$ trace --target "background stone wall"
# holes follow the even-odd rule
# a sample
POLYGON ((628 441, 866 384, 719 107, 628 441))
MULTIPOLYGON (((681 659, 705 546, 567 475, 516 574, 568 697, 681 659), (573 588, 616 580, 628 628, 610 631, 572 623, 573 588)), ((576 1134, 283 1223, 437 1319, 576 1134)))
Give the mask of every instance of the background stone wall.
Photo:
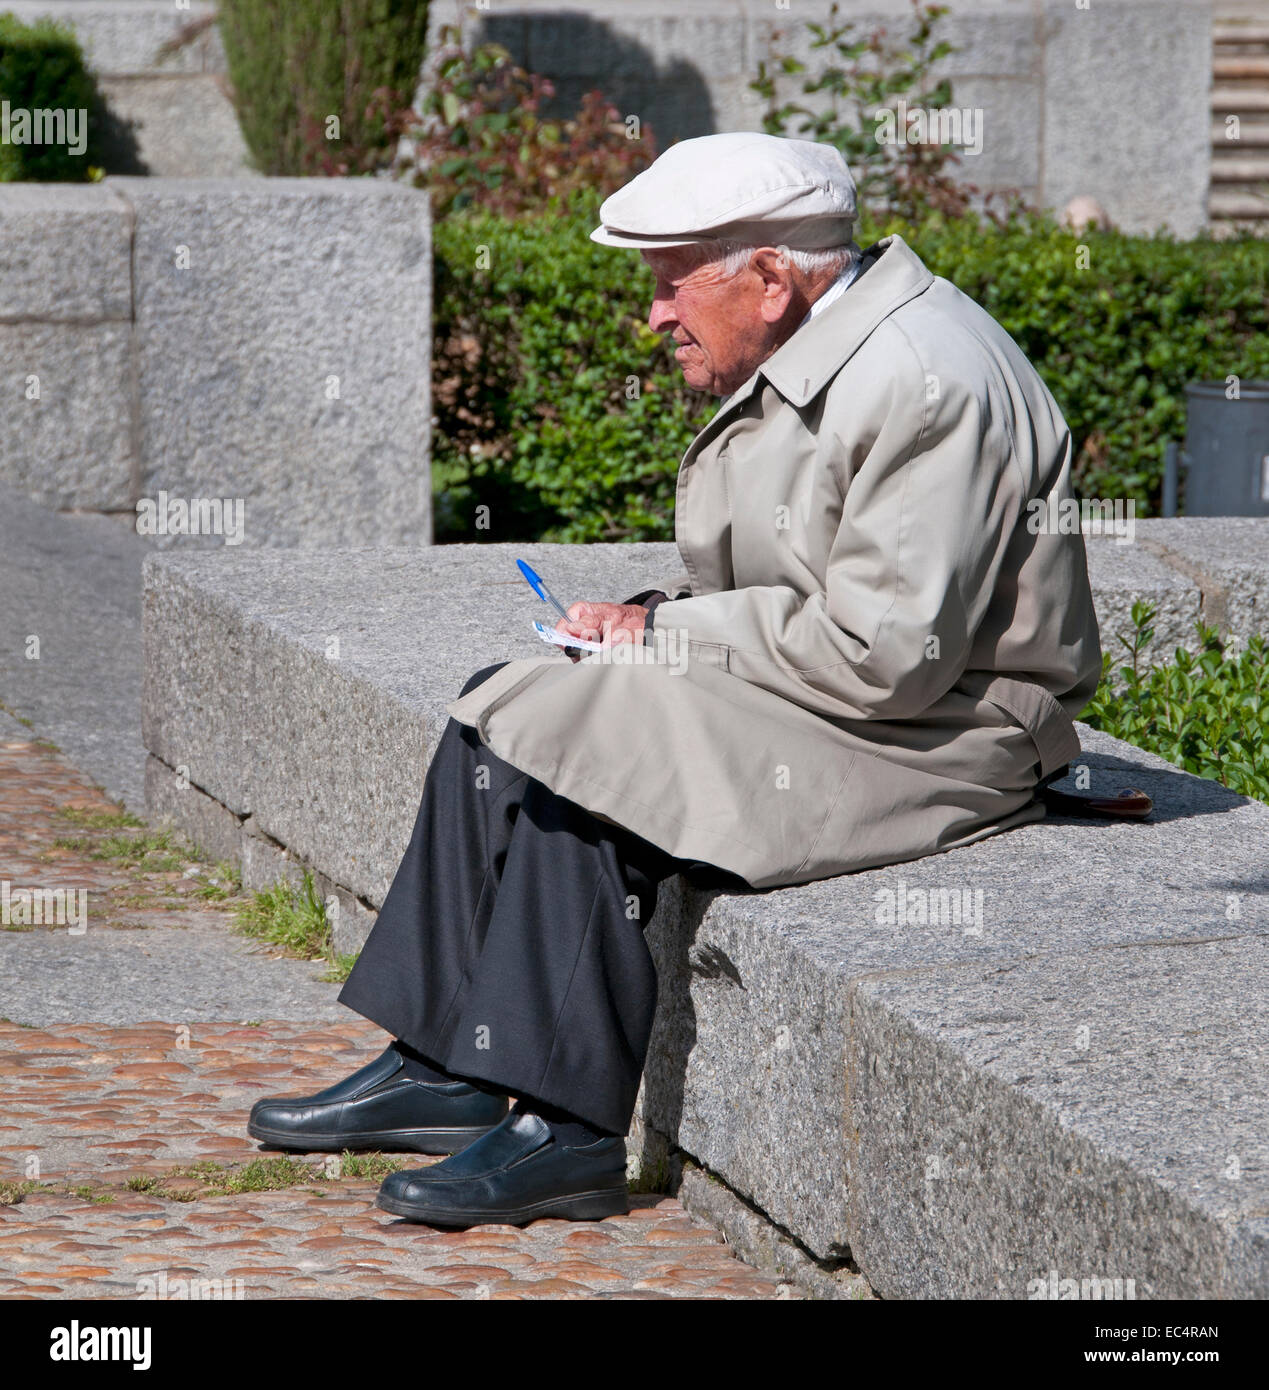
MULTIPOLYGON (((961 174, 986 189, 1016 187, 1028 198, 1058 210, 1079 193, 1095 197, 1125 231, 1148 231, 1167 223, 1179 236, 1194 236, 1207 222, 1212 17, 1210 0, 1097 0, 1088 10, 1077 10, 1073 0, 954 0, 939 32, 958 48, 938 68, 953 81, 953 106, 982 109, 985 137, 982 153, 964 157, 961 174)), ((443 24, 461 22, 475 43, 485 37, 505 45, 519 63, 555 81, 558 108, 573 111, 583 92, 598 86, 620 111, 651 121, 661 149, 675 140, 723 131, 761 128, 764 101, 748 87, 775 31, 785 31, 779 49, 822 69, 826 50, 812 53, 806 21, 827 22, 831 0, 500 0, 481 9, 467 0, 433 0, 428 22, 435 36, 443 24)), ((908 33, 909 0, 841 0, 840 16, 857 21, 861 36, 884 23, 895 38, 908 33)))
MULTIPOLYGON (((48 507, 135 514, 143 498, 242 500, 245 545, 430 544, 430 217, 425 193, 377 180, 234 179, 176 180, 124 176, 94 186, 0 184, 0 477, 48 507)), ((215 535, 186 543, 225 544, 215 535)))
MULTIPOLYGON (((1149 231, 1165 224, 1184 237, 1206 226, 1211 158, 1212 0, 1100 0, 1084 11, 1071 0, 955 0, 939 31, 958 49, 939 68, 953 80, 953 104, 983 111, 985 148, 962 162, 963 177, 987 189, 1016 188, 1029 199, 1059 209, 1080 193, 1095 197, 1124 231, 1149 231)), ((558 109, 571 112, 584 92, 597 86, 624 112, 652 122, 661 148, 678 139, 729 130, 760 128, 764 103, 748 87, 775 34, 784 33, 779 49, 820 65, 824 54, 812 55, 806 21, 827 22, 831 0, 489 0, 433 0, 428 18, 433 52, 442 25, 461 22, 469 40, 504 43, 517 62, 554 80, 558 109)), ((114 114, 134 125, 136 172, 175 177, 250 174, 248 157, 227 94, 224 53, 215 25, 173 55, 159 56, 163 43, 216 11, 203 0, 179 11, 170 0, 15 0, 6 6, 26 21, 46 15, 74 28, 114 114)), ((884 23, 894 37, 907 33, 909 0, 840 0, 840 14, 856 21, 862 34, 884 23)), ((1241 0, 1219 0, 1222 15, 1241 0)))
POLYGON ((188 0, 188 8, 179 8, 174 0, 14 0, 3 7, 27 23, 47 17, 75 31, 111 113, 128 128, 106 146, 112 171, 171 177, 254 176, 228 93, 225 56, 217 27, 201 28, 217 7, 202 0, 188 0), (191 27, 202 31, 173 54, 161 54, 163 46, 191 27))

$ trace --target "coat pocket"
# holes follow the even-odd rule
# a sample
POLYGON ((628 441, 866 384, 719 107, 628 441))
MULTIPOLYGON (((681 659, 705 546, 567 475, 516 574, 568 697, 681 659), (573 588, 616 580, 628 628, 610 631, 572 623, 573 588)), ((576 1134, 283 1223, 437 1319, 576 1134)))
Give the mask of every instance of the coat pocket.
POLYGON ((729 656, 731 648, 725 644, 694 641, 688 641, 688 660, 697 664, 725 672, 729 672, 729 656))

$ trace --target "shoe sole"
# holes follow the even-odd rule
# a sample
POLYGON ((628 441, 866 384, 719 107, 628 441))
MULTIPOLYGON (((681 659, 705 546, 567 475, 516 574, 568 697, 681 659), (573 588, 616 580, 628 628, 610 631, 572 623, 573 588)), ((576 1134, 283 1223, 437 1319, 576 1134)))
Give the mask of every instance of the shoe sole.
POLYGON ((503 1224, 519 1226, 548 1217, 576 1220, 600 1220, 608 1216, 629 1214, 630 1209, 628 1191, 624 1186, 620 1189, 609 1189, 568 1195, 509 1210, 435 1210, 382 1194, 375 1200, 378 1207, 408 1220, 443 1228, 462 1229, 481 1224, 503 1224))
POLYGON ((434 1155, 448 1155, 459 1151, 489 1132, 493 1125, 470 1128, 439 1128, 301 1136, 248 1123, 247 1131, 250 1136, 273 1147, 299 1152, 385 1151, 389 1152, 408 1151, 434 1155))

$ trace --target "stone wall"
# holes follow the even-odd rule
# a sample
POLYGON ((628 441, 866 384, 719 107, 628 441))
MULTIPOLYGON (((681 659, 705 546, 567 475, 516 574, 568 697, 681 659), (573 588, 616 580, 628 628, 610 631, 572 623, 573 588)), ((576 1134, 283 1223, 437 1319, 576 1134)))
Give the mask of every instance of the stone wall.
MULTIPOLYGON (((677 550, 665 543, 577 544, 447 544, 416 553, 397 551, 152 557, 146 562, 143 624, 145 635, 144 741, 153 763, 147 808, 213 844, 220 858, 248 853, 262 874, 247 874, 248 886, 264 886, 283 864, 283 850, 374 909, 381 905, 410 832, 425 764, 447 718, 444 709, 473 671, 499 660, 541 654, 529 624, 541 606, 514 568, 518 557, 535 566, 564 601, 624 597, 676 569, 677 550), (187 642, 191 630, 210 634, 197 648, 187 642), (188 785, 163 773, 180 768, 188 785)), ((1177 646, 1194 647, 1197 620, 1219 627, 1237 645, 1256 632, 1269 635, 1269 518, 1184 518, 1138 521, 1132 545, 1104 535, 1086 538, 1089 573, 1104 651, 1123 661, 1117 634, 1131 632, 1130 609, 1140 599, 1155 605, 1154 637, 1142 651, 1145 664, 1168 662, 1177 646)))
MULTIPOLYGON (((1083 10, 1071 0, 954 0, 940 31, 958 48, 938 69, 953 80, 953 107, 982 110, 984 137, 982 152, 963 158, 962 177, 987 189, 1016 187, 1028 198, 1059 210, 1078 194, 1092 195, 1125 231, 1147 231, 1166 224, 1182 236, 1193 236, 1207 222, 1211 16, 1209 0, 1102 0, 1083 10)), ((825 66, 824 51, 812 52, 806 21, 826 22, 831 0, 503 0, 478 7, 467 0, 433 0, 429 22, 435 36, 443 24, 462 20, 473 43, 484 37, 506 45, 518 62, 556 82, 557 109, 574 110, 583 92, 598 86, 624 116, 635 113, 653 125, 660 149, 678 139, 730 130, 761 129, 763 100, 748 88, 775 32, 784 31, 779 50, 808 62, 813 72, 825 66)), ((909 0, 843 0, 840 15, 857 21, 860 35, 884 23, 895 38, 908 33, 909 0)))
MULTIPOLYGON (((1135 1298, 1269 1296, 1268 1102, 1251 1075, 1269 1043, 1265 1002, 1246 989, 1264 954, 1269 808, 1081 725, 1080 768, 1093 795, 1139 786, 1156 804, 1143 824, 1057 816, 916 862, 755 894, 709 895, 666 883, 647 935, 659 976, 658 1013, 629 1151, 636 1172, 671 1184, 750 1258, 825 1297, 851 1297, 857 1267, 884 1297, 1027 1298, 1053 1280, 1132 1279, 1135 1298), (977 920, 884 920, 877 894, 929 900, 969 892, 983 908, 977 920)), ((238 859, 248 888, 314 869, 344 952, 360 946, 408 842, 428 761, 460 685, 481 666, 542 651, 528 624, 541 608, 514 568, 523 555, 564 599, 627 596, 674 568, 669 545, 455 545, 416 551, 162 555, 147 559, 144 596, 146 793, 149 818, 174 823, 215 858, 238 859)), ((1200 614, 1242 634, 1269 627, 1269 518, 1137 522, 1136 545, 1090 536, 1089 567, 1104 647, 1113 650, 1134 598, 1151 597, 1164 615, 1151 657, 1162 660, 1200 614)))
MULTIPOLYGON (((1030 199, 1058 209, 1080 193, 1095 197, 1125 231, 1148 231, 1165 224, 1187 237, 1207 224, 1212 56, 1211 0, 1102 0, 1082 10, 1071 0, 956 0, 940 31, 956 46, 939 68, 953 81, 953 106, 982 111, 983 150, 963 158, 962 176, 986 189, 1016 188, 1030 199)), ((472 42, 487 38, 504 44, 519 62, 556 82, 558 110, 573 111, 582 93, 597 86, 626 114, 638 114, 655 127, 661 149, 675 140, 719 131, 761 128, 763 101, 748 88, 774 36, 783 33, 779 48, 819 67, 805 22, 827 20, 831 0, 496 0, 432 0, 429 21, 433 50, 442 24, 462 21, 472 42)), ((48 15, 76 30, 114 114, 133 125, 137 171, 172 177, 248 174, 249 160, 226 93, 224 52, 214 26, 174 54, 160 56, 159 48, 185 27, 215 12, 205 0, 178 11, 170 0, 16 0, 7 6, 26 20, 48 15)), ((883 23, 893 36, 907 33, 908 0, 843 0, 840 11, 865 33, 883 23)))
MULTIPOLYGON (((240 543, 251 545, 430 544, 430 221, 426 194, 380 180, 174 180, 125 176, 91 186, 0 184, 0 477, 49 507, 136 515, 138 501, 153 503, 157 544, 178 538, 180 502, 218 502, 243 522, 240 543)), ((224 519, 221 533, 184 540, 236 544, 224 519)))
POLYGON ((217 27, 201 28, 217 7, 202 0, 188 0, 188 8, 179 8, 173 0, 13 0, 4 7, 27 23, 47 18, 73 30, 96 77, 112 118, 106 151, 111 171, 170 177, 206 177, 255 176, 225 84, 226 62, 217 27), (164 46, 189 29, 198 29, 196 36, 170 54, 161 53, 164 46))

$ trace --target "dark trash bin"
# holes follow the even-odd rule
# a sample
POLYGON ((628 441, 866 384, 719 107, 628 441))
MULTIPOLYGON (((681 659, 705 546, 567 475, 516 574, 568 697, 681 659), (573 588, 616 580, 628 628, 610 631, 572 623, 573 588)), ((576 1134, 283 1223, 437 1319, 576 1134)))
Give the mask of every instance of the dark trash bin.
MULTIPOLYGON (((1269 516, 1269 381, 1254 380, 1238 382, 1238 397, 1230 399, 1230 387, 1223 381, 1189 383, 1186 387, 1187 424, 1185 445, 1181 461, 1184 471, 1184 513, 1193 516, 1269 516)), ((1176 515, 1176 471, 1174 446, 1170 446, 1164 493, 1164 515, 1176 515)))

